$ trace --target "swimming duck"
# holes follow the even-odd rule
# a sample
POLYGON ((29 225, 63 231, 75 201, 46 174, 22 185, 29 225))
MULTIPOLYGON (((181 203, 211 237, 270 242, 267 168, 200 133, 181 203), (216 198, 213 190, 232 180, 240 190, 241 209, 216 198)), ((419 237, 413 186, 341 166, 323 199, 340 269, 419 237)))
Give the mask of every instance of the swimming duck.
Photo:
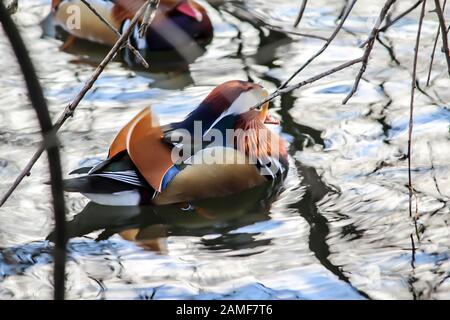
POLYGON ((283 139, 266 125, 280 123, 268 113, 269 102, 258 108, 253 107, 269 95, 266 89, 255 83, 233 80, 219 85, 182 121, 160 126, 157 117, 152 113, 150 108, 145 108, 121 129, 110 146, 107 159, 92 167, 79 168, 71 173, 82 176, 65 180, 65 190, 69 192, 80 192, 96 203, 107 205, 136 205, 147 204, 162 205, 174 203, 188 203, 195 200, 221 197, 249 189, 284 175, 288 167, 288 157, 283 139))
MULTIPOLYGON (((193 42, 206 42, 211 39, 213 31, 212 25, 204 7, 192 0, 160 0, 157 12, 143 39, 139 38, 139 23, 130 37, 131 43, 140 50, 152 51, 177 49, 193 42)), ((74 38, 79 38, 111 46, 115 44, 118 36, 111 30, 80 0, 52 0, 52 13, 56 26, 61 27, 72 36, 68 42, 73 42, 74 38), (75 14, 79 16, 77 21, 75 14)), ((146 0, 89 0, 89 4, 121 33, 126 29, 137 10, 144 4, 146 0)))

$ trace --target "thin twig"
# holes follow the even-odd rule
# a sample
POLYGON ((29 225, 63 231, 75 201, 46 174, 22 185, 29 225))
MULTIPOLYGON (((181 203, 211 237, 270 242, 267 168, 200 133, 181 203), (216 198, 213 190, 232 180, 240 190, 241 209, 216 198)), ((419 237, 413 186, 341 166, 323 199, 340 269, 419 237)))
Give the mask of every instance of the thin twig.
POLYGON ((412 188, 410 189, 413 195, 415 201, 415 205, 414 218, 413 217, 414 222, 417 239, 420 241, 420 236, 418 230, 417 221, 419 218, 418 200, 417 192, 412 188))
POLYGON ((148 5, 145 11, 141 26, 140 26, 139 30, 139 34, 140 38, 144 38, 145 35, 149 26, 154 18, 159 4, 159 0, 148 0, 148 5))
MULTIPOLYGON (((74 111, 85 95, 92 87, 94 83, 98 78, 109 62, 111 61, 126 42, 134 27, 143 14, 147 4, 146 2, 137 12, 127 28, 99 65, 80 91, 70 104, 68 104, 53 126, 56 133, 67 119, 72 116, 74 111)), ((29 175, 31 169, 44 151, 45 147, 41 142, 41 145, 18 176, 12 185, 5 194, 0 201, 0 207, 4 204, 17 187, 21 182, 25 176, 29 175)))
MULTIPOLYGON (((392 20, 390 22, 386 22, 386 24, 382 27, 379 29, 378 33, 383 33, 389 28, 399 21, 400 20, 405 16, 411 12, 423 2, 425 0, 420 0, 415 3, 415 4, 408 8, 408 9, 397 16, 392 20)), ((361 49, 362 48, 365 47, 367 44, 370 38, 369 38, 360 44, 361 49)))
POLYGON ((380 37, 380 34, 378 34, 376 38, 377 41, 387 50, 390 57, 393 62, 398 66, 400 66, 400 62, 395 55, 395 51, 394 53, 392 42, 388 39, 386 40, 390 43, 387 44, 383 42, 380 37))
POLYGON ((345 0, 341 10, 340 11, 335 21, 336 22, 340 20, 343 16, 348 6, 348 4, 349 0, 345 0))
POLYGON ((407 15, 420 5, 424 0, 420 0, 418 1, 406 10, 397 16, 392 20, 388 23, 387 23, 381 28, 379 30, 380 33, 384 32, 389 28, 396 23, 405 16, 407 15))
POLYGON ((414 97, 416 85, 416 76, 418 56, 419 46, 423 19, 425 14, 425 10, 426 0, 422 4, 418 27, 416 40, 414 57, 413 64, 412 76, 411 85, 410 110, 409 124, 408 137, 408 177, 409 199, 409 216, 412 217, 412 201, 413 191, 412 180, 411 163, 412 147, 411 149, 412 141, 413 121, 414 101, 414 97))
POLYGON ((297 27, 301 21, 302 18, 307 4, 307 0, 302 0, 302 3, 297 17, 294 24, 294 27, 297 27))
POLYGON ((265 26, 267 29, 276 31, 281 32, 287 34, 295 35, 310 38, 317 39, 325 41, 327 40, 327 38, 319 35, 309 34, 291 30, 285 29, 279 26, 267 24, 265 26))
POLYGON ((223 10, 236 17, 249 23, 255 25, 259 30, 262 27, 282 33, 295 35, 310 38, 318 39, 326 41, 326 38, 318 35, 303 33, 297 31, 289 30, 279 26, 272 24, 268 22, 260 15, 256 13, 240 7, 239 5, 233 3, 233 5, 224 6, 223 10))
POLYGON ((284 82, 281 84, 277 90, 286 87, 294 77, 295 77, 304 69, 315 59, 324 52, 337 35, 341 29, 357 0, 353 0, 348 6, 341 20, 331 35, 327 40, 320 50, 319 50, 312 56, 299 68, 284 82))
MULTIPOLYGON (((433 65, 435 52, 440 33, 440 24, 437 29, 433 47, 431 55, 428 73, 427 77, 427 81, 426 85, 429 86, 431 77, 432 67, 433 65)), ((447 0, 444 0, 443 7, 443 9, 441 10, 445 11, 447 0)), ((450 27, 450 25, 447 29, 447 34, 448 34, 450 27)))
POLYGON ((415 258, 416 250, 415 243, 413 238, 413 234, 410 234, 411 243, 412 249, 411 248, 412 253, 411 257, 411 261, 410 263, 412 268, 415 269, 415 258))
POLYGON ((447 35, 448 35, 445 20, 443 15, 443 11, 439 0, 435 0, 436 9, 436 13, 438 17, 441 31, 441 35, 443 46, 442 51, 444 52, 446 59, 448 69, 448 73, 450 77, 450 55, 448 42, 447 35))
POLYGON ((355 64, 362 62, 362 57, 355 59, 346 62, 338 66, 321 73, 296 84, 288 86, 282 89, 277 90, 270 95, 265 99, 254 106, 249 109, 257 109, 266 103, 283 94, 285 94, 304 86, 310 84, 327 76, 342 70, 355 64))
MULTIPOLYGON (((440 33, 440 27, 438 27, 436 34, 432 51, 430 58, 430 62, 429 67, 427 78, 426 86, 429 86, 431 77, 432 67, 434 62, 434 58, 435 52, 437 45, 440 33)), ((445 6, 445 1, 444 4, 445 6)))
MULTIPOLYGON (((120 32, 107 20, 99 13, 98 13, 94 7, 92 7, 90 3, 86 0, 81 0, 91 11, 91 12, 99 18, 102 22, 108 26, 110 30, 111 30, 117 35, 120 37, 120 32)), ((145 68, 149 68, 149 64, 148 63, 142 56, 138 50, 127 40, 126 45, 131 52, 135 55, 138 60, 145 68)))
POLYGON ((444 196, 441 191, 438 183, 436 173, 436 169, 434 165, 433 158, 433 150, 430 141, 427 141, 427 144, 429 152, 430 164, 431 170, 431 174, 435 184, 436 189, 439 194, 443 199, 444 197, 444 196))
POLYGON ((380 12, 378 19, 373 28, 369 36, 367 41, 367 45, 363 56, 362 65, 356 78, 353 86, 350 92, 343 101, 342 104, 346 104, 353 95, 357 90, 360 81, 366 69, 368 62, 369 57, 371 52, 376 38, 378 34, 380 25, 384 20, 389 9, 396 0, 387 0, 380 12))

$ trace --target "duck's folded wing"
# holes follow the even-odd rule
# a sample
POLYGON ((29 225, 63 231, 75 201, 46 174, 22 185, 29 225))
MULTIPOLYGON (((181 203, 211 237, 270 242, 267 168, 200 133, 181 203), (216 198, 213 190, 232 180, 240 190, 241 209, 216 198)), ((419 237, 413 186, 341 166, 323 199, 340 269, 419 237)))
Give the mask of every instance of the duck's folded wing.
MULTIPOLYGON (((114 140, 110 147, 108 158, 113 159, 121 153, 126 152, 139 173, 151 187, 159 192, 162 191, 164 178, 174 164, 172 160, 172 146, 163 140, 163 131, 160 126, 157 117, 153 115, 150 108, 145 108, 131 120, 128 124, 123 127, 114 140)), ((120 178, 129 181, 135 181, 135 177, 125 173, 120 178)))
POLYGON ((78 168, 70 172, 69 171, 69 175, 78 174, 85 174, 89 173, 92 169, 94 167, 82 167, 78 168))
POLYGON ((110 172, 106 171, 99 173, 90 174, 90 176, 95 176, 102 177, 114 180, 133 185, 140 187, 144 187, 145 185, 145 181, 135 172, 137 171, 130 170, 129 171, 115 172, 110 172))
MULTIPOLYGON (((114 157, 103 161, 92 167, 84 167, 74 170, 69 174, 78 174, 82 175, 81 178, 92 177, 99 177, 109 179, 131 185, 134 187, 144 187, 149 188, 149 187, 144 178, 138 173, 136 168, 127 153, 123 152, 114 157)), ((112 181, 104 180, 106 182, 110 182, 112 181)), ((98 181, 94 179, 93 181, 98 181)))
POLYGON ((73 178, 63 180, 63 189, 68 192, 77 192, 91 194, 112 194, 121 192, 126 191, 135 190, 136 186, 123 182, 98 176, 87 175, 79 177, 73 178))

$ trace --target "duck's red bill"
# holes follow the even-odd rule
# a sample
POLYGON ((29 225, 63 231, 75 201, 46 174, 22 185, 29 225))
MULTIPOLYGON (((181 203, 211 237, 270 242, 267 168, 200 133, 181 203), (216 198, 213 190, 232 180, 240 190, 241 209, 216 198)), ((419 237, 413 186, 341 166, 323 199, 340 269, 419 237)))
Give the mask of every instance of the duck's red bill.
POLYGON ((267 115, 264 122, 266 124, 274 124, 279 125, 280 123, 280 121, 271 115, 269 114, 267 114, 267 115))

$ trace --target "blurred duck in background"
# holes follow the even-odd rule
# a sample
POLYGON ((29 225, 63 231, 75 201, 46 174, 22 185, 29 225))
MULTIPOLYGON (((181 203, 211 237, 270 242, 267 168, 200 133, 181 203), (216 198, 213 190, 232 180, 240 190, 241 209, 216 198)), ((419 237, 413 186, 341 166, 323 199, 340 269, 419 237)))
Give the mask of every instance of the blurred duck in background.
MULTIPOLYGON (((204 46, 211 40, 213 33, 213 27, 204 7, 192 0, 160 0, 157 12, 144 37, 139 37, 139 22, 130 36, 131 43, 142 52, 149 52, 167 50, 183 51, 184 47, 192 45, 204 46)), ((110 46, 114 44, 119 37, 105 24, 80 0, 52 0, 52 14, 53 24, 69 34, 63 48, 70 47, 77 38, 110 46), (79 20, 74 16, 79 13, 79 20)), ((88 0, 89 4, 104 18, 121 33, 126 29, 134 15, 146 0, 88 0)))

